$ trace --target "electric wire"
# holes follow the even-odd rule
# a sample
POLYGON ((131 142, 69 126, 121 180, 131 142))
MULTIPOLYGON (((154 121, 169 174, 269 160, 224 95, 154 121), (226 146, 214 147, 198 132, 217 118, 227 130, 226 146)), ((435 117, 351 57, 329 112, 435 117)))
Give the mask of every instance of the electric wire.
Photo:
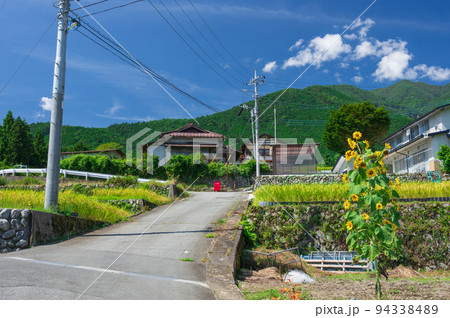
POLYGON ((205 35, 197 26, 184 9, 183 6, 181 6, 177 0, 174 0, 175 2, 189 21, 195 29, 209 45, 216 53, 219 56, 227 63, 230 67, 241 75, 246 77, 248 74, 243 73, 239 70, 234 67, 233 64, 228 62, 228 61, 223 55, 211 42, 205 35))
POLYGON ((173 26, 167 19, 153 3, 151 0, 147 0, 149 3, 157 12, 163 19, 171 28, 182 40, 205 64, 215 73, 232 87, 238 90, 239 90, 236 86, 229 81, 219 73, 201 56, 184 38, 173 26))
POLYGON ((4 0, 1 6, 0 7, 0 12, 2 10, 7 0, 4 0))
POLYGON ((203 102, 197 98, 186 92, 182 90, 172 83, 151 69, 141 62, 137 60, 135 61, 128 56, 116 47, 112 45, 106 41, 94 31, 86 27, 84 22, 81 26, 88 32, 104 43, 103 45, 97 41, 90 36, 83 32, 78 29, 79 33, 109 52, 128 64, 133 67, 137 69, 143 73, 148 75, 147 72, 151 73, 156 79, 170 88, 183 95, 202 105, 215 112, 221 112, 222 110, 213 106, 207 104, 203 102))
MULTIPOLYGON (((109 0, 103 0, 90 4, 84 5, 83 7, 86 8, 100 4, 106 2, 111 1, 109 0)), ((78 7, 80 8, 71 9, 72 13, 74 11, 81 10, 82 8, 82 7, 78 7)), ((80 0, 76 0, 77 2, 80 0)))
POLYGON ((218 37, 212 29, 207 22, 200 13, 192 2, 191 0, 187 0, 196 12, 197 14, 204 23, 208 29, 215 39, 219 44, 228 54, 243 71, 247 74, 251 76, 252 76, 250 72, 243 67, 234 56, 223 44, 219 39, 218 37))
MULTIPOLYGON (((136 0, 129 3, 124 4, 112 7, 99 11, 92 13, 89 14, 91 15, 95 15, 106 12, 116 9, 121 8, 134 4, 145 1, 146 0, 136 0)), ((89 15, 83 15, 85 16, 81 16, 81 18, 87 17, 89 15)))
POLYGON ((8 79, 4 85, 0 90, 0 94, 2 94, 5 89, 22 67, 37 47, 48 32, 53 25, 57 19, 57 17, 55 17, 50 24, 43 33, 38 40, 24 58, 18 66, 13 73, 8 79))
MULTIPOLYGON (((142 65, 137 61, 135 57, 118 42, 93 16, 90 16, 103 30, 106 33, 118 44, 127 54, 130 58, 131 58, 143 68, 143 69, 168 96, 184 111, 197 123, 199 122, 188 112, 188 111, 173 95, 169 93, 160 82, 154 77, 153 77, 151 73, 144 69, 142 65)), ((81 5, 77 2, 78 5, 88 14, 90 13, 81 5)))
MULTIPOLYGON (((206 57, 220 69, 222 68, 217 62, 212 59, 212 58, 202 47, 187 31, 164 3, 160 0, 159 1, 161 4, 172 18, 183 31, 189 38, 203 53, 206 57)), ((233 78, 235 80, 241 83, 240 79, 238 79, 224 69, 223 71, 229 76, 233 78)))

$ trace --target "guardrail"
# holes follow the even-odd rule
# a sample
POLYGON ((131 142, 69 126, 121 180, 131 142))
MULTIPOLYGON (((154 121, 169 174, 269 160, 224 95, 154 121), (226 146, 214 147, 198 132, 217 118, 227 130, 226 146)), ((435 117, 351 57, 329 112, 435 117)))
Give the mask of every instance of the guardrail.
MULTIPOLYGON (((107 180, 111 178, 120 177, 116 175, 105 174, 90 172, 76 171, 72 170, 60 169, 60 173, 65 177, 68 175, 73 176, 85 177, 86 181, 89 178, 103 179, 107 180)), ((47 169, 43 168, 14 168, 10 169, 6 169, 0 170, 0 176, 10 175, 14 175, 18 173, 25 173, 27 177, 30 174, 39 174, 43 177, 47 169)), ((158 182, 165 183, 166 181, 151 179, 138 178, 136 182, 143 183, 153 181, 158 182)))

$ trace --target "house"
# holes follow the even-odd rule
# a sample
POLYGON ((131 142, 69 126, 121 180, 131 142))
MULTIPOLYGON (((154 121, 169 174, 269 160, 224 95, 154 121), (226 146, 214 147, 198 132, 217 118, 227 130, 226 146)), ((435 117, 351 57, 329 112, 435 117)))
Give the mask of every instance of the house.
POLYGON ((389 172, 398 174, 431 171, 438 170, 440 165, 436 155, 441 145, 450 145, 449 139, 450 137, 450 103, 436 108, 395 132, 383 140, 382 143, 389 143, 391 146, 390 153, 384 160, 389 172))
POLYGON ((102 150, 82 151, 66 152, 62 152, 61 155, 60 159, 62 160, 76 155, 89 155, 93 156, 102 155, 106 155, 113 159, 123 159, 125 158, 125 154, 119 149, 110 149, 106 150, 102 150))
MULTIPOLYGON (((314 143, 308 144, 298 144, 288 139, 284 140, 282 138, 276 139, 272 136, 268 134, 261 134, 258 140, 259 144, 259 160, 261 163, 265 163, 272 168, 272 174, 277 175, 300 174, 312 174, 317 173, 316 158, 316 151, 319 144, 314 143)), ((241 148, 241 153, 240 160, 243 162, 247 161, 253 158, 254 149, 253 148, 253 143, 243 144, 241 148)))
POLYGON ((142 146, 143 153, 148 153, 159 157, 159 166, 165 165, 173 155, 189 155, 195 152, 201 153, 208 162, 215 161, 224 161, 227 152, 223 144, 225 137, 221 134, 206 130, 200 127, 191 121, 189 124, 178 129, 159 134, 157 140, 146 144, 142 146))

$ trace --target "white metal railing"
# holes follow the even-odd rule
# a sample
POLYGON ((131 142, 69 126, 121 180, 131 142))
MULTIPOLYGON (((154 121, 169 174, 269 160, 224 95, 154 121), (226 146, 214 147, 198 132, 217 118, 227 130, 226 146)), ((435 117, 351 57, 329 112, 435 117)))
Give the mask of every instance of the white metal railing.
MULTIPOLYGON (((72 170, 60 169, 60 173, 65 177, 68 175, 72 176, 76 176, 85 177, 86 181, 88 178, 105 179, 107 180, 111 178, 118 177, 117 175, 104 174, 91 172, 76 171, 72 170)), ((0 170, 0 176, 10 175, 14 175, 13 176, 17 173, 25 173, 27 177, 30 174, 39 174, 43 177, 47 169, 43 168, 14 168, 10 169, 6 169, 0 170)), ((143 183, 153 181, 164 183, 167 181, 152 179, 137 178, 138 183, 143 183)))

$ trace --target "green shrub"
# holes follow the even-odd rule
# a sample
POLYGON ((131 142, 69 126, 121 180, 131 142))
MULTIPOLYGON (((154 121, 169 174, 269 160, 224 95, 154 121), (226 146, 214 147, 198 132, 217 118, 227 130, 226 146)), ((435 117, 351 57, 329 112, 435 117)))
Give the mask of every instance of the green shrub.
POLYGON ((111 185, 113 185, 117 187, 127 187, 138 184, 137 180, 138 178, 134 176, 118 176, 120 177, 115 177, 111 178, 106 181, 106 184, 111 185))
POLYGON ((446 145, 441 145, 439 150, 437 153, 437 158, 442 161, 442 170, 445 172, 450 173, 450 147, 446 145))
POLYGON ((4 177, 0 177, 0 186, 6 186, 8 183, 7 179, 4 177))

